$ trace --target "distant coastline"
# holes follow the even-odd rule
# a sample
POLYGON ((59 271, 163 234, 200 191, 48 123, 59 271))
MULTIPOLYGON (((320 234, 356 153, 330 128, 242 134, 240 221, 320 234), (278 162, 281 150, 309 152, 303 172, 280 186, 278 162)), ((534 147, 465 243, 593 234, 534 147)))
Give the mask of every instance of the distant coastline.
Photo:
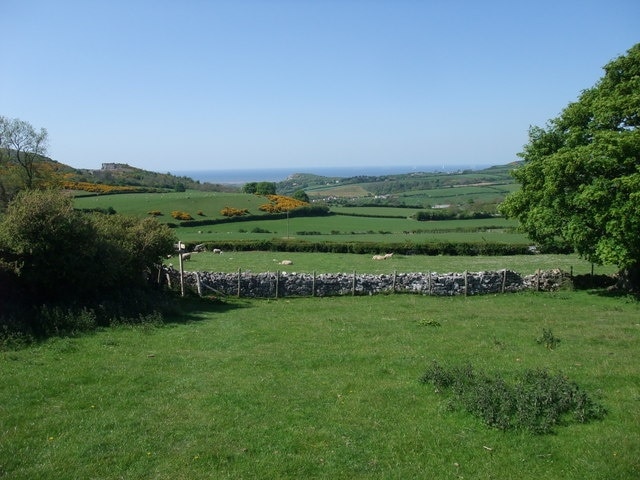
POLYGON ((336 177, 373 176, 399 174, 404 174, 414 172, 443 172, 447 173, 470 169, 476 170, 489 167, 489 165, 484 166, 474 165, 451 165, 439 167, 427 166, 389 166, 325 167, 284 167, 257 169, 222 169, 200 170, 182 170, 169 172, 174 175, 188 177, 201 182, 224 184, 244 184, 248 182, 257 182, 262 181, 279 182, 296 173, 304 173, 330 177, 336 177))

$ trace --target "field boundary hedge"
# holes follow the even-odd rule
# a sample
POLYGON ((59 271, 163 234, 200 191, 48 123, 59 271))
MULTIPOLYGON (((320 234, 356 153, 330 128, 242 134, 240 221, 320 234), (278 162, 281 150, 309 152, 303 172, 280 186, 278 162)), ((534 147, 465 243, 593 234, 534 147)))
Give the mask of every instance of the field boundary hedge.
MULTIPOLYGON (((557 247, 541 248, 533 249, 530 244, 511 244, 487 242, 433 242, 417 243, 407 242, 395 243, 373 242, 335 242, 329 241, 315 242, 296 239, 257 239, 253 240, 225 240, 204 242, 203 245, 209 250, 216 248, 226 251, 274 251, 283 252, 376 254, 382 251, 391 251, 404 255, 424 255, 477 256, 481 255, 490 256, 526 255, 538 253, 547 253, 564 254, 573 253, 571 249, 557 247)), ((194 244, 187 244, 187 250, 193 249, 194 244)))

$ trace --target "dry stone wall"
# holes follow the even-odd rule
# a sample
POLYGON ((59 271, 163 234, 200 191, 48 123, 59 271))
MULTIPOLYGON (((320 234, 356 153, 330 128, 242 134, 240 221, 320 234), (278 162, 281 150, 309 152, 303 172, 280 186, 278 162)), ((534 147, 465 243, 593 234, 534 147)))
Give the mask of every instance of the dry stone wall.
MULTIPOLYGON (((398 273, 377 275, 349 273, 319 274, 280 272, 255 273, 247 272, 224 273, 216 272, 184 272, 184 283, 185 287, 202 294, 213 293, 230 296, 261 298, 316 296, 321 297, 347 295, 371 295, 385 293, 409 293, 440 296, 494 294, 529 290, 554 291, 571 282, 569 274, 558 270, 541 271, 536 274, 524 276, 509 270, 454 273, 398 273)), ((168 269, 167 275, 173 285, 179 285, 181 275, 176 270, 168 269)))

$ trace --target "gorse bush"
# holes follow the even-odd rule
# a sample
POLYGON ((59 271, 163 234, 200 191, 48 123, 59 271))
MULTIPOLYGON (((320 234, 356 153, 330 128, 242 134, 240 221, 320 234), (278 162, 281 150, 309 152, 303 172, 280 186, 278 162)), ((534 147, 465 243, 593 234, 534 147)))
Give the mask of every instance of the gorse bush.
POLYGON ((527 430, 537 434, 552 433, 555 427, 574 421, 581 423, 603 418, 606 412, 604 407, 590 399, 588 395, 575 384, 560 374, 552 374, 544 370, 527 370, 516 378, 515 382, 509 382, 497 374, 493 376, 475 370, 470 364, 446 368, 434 361, 421 378, 421 382, 434 385, 437 393, 450 392, 450 407, 463 409, 481 419, 488 425, 501 430, 516 429, 527 430))
POLYGON ((173 211, 172 210, 171 215, 174 219, 184 221, 193 220, 193 218, 189 213, 181 211, 173 211))

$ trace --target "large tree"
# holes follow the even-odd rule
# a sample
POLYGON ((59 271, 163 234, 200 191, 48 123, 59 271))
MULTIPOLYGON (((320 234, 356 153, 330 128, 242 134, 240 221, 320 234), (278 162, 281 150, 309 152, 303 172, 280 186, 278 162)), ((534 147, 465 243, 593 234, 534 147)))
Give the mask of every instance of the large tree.
POLYGON ((569 104, 558 117, 549 121, 546 128, 532 127, 529 132, 529 142, 519 155, 525 162, 512 173, 523 188, 507 197, 500 209, 506 216, 518 219, 522 227, 532 240, 542 245, 561 244, 573 247, 579 254, 595 263, 617 265, 636 289, 640 284, 640 129, 640 44, 636 44, 626 54, 608 63, 604 68, 605 74, 593 87, 582 92, 577 101, 569 104))
POLYGON ((12 119, 0 116, 0 173, 2 177, 0 181, 0 194, 5 202, 12 196, 13 190, 34 188, 37 184, 40 176, 45 170, 42 165, 42 157, 47 153, 48 139, 48 131, 42 127, 38 132, 30 123, 16 118, 12 119))

